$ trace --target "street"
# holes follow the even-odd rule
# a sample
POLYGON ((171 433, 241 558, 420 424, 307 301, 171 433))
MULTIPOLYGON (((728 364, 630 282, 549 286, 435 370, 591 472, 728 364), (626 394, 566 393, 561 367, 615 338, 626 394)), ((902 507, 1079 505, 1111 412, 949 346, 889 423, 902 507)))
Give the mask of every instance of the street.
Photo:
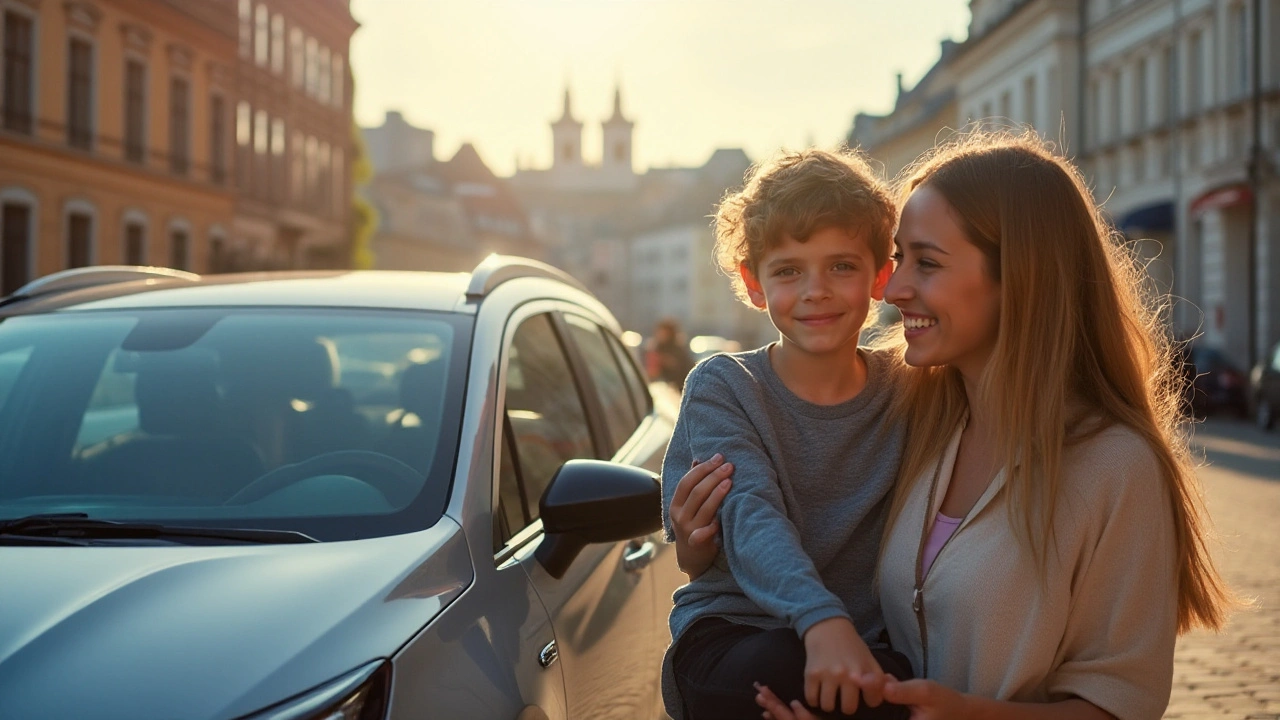
POLYGON ((1207 465, 1201 470, 1208 506, 1221 541, 1215 556, 1227 580, 1241 596, 1253 599, 1254 607, 1236 613, 1222 635, 1197 630, 1179 640, 1172 697, 1165 719, 1230 718, 1280 720, 1280 557, 1280 434, 1259 432, 1254 426, 1235 421, 1212 420, 1197 428, 1195 446, 1204 452, 1207 465))

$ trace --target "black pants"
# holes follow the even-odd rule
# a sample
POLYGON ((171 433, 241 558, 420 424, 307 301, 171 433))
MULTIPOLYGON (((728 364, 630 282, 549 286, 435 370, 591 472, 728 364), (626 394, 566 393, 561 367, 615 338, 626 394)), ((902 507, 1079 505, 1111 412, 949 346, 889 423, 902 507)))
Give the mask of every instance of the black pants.
MULTIPOLYGON (((806 654, 803 642, 792 629, 763 630, 717 618, 705 618, 692 625, 679 640, 673 658, 673 670, 684 704, 685 720, 744 720, 761 717, 762 710, 755 702, 754 682, 766 685, 785 702, 798 699, 804 702, 804 673, 806 654)), ((860 706, 855 715, 814 713, 820 717, 835 720, 907 720, 910 711, 904 706, 883 703, 876 707, 860 706)), ((872 653, 883 670, 900 680, 914 677, 906 656, 886 648, 872 648, 872 653)))

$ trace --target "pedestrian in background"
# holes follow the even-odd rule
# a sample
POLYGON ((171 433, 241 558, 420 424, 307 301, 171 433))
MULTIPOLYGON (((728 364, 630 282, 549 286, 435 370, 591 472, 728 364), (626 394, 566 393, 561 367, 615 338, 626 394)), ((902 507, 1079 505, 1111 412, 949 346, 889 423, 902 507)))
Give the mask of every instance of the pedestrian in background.
POLYGON ((664 318, 656 324, 654 332, 645 347, 645 367, 650 381, 670 383, 682 391, 685 379, 694 366, 694 362, 688 346, 687 340, 678 323, 674 318, 664 318))

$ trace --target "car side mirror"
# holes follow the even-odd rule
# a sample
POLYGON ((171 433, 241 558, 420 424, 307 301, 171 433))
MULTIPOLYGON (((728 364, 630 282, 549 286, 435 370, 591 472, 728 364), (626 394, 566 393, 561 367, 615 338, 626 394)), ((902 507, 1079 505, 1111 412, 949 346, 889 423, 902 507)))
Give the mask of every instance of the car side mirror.
POLYGON ((545 536, 536 552, 537 559, 552 577, 562 578, 571 563, 587 544, 618 542, 649 534, 661 528, 661 491, 657 476, 651 472, 634 466, 596 460, 579 459, 566 462, 557 472, 538 503, 545 536))

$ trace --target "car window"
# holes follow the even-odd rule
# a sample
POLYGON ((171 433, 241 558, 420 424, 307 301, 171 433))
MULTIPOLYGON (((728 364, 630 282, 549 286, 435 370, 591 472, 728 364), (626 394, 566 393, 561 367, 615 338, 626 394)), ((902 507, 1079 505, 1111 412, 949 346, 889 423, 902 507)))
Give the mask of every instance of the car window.
POLYGON ((1271 362, 1271 366, 1274 371, 1280 372, 1280 344, 1277 344, 1274 350, 1273 357, 1271 362))
POLYGON ((497 553, 510 537, 531 522, 531 518, 526 514, 526 506, 516 468, 513 447, 514 440, 509 422, 503 422, 504 426, 501 445, 499 449, 499 495, 497 512, 494 517, 494 552, 497 553))
POLYGON ((628 389, 637 410, 637 415, 642 418, 648 415, 652 408, 652 403, 648 388, 632 354, 615 335, 606 331, 607 342, 612 350, 625 379, 628 389))
POLYGON ((580 351, 590 374, 604 413, 610 441, 609 453, 614 453, 627 442, 639 424, 639 418, 621 371, 604 335, 604 331, 592 321, 573 314, 565 314, 565 319, 570 334, 580 351))
MULTIPOLYGON (((594 457, 595 454, 583 404, 560 340, 554 328, 550 315, 542 314, 525 320, 516 331, 507 353, 507 376, 505 401, 505 413, 512 435, 513 458, 504 458, 522 486, 527 516, 530 522, 538 517, 538 502, 561 465, 569 459, 594 457)), ((512 535, 524 527, 510 529, 512 535)))
POLYGON ((0 421, 11 431, 0 447, 0 518, 83 508, 98 518, 222 526, 294 529, 323 538, 369 537, 421 529, 434 522, 425 506, 442 513, 459 429, 449 413, 460 411, 467 342, 454 343, 455 322, 469 328, 468 320, 402 313, 206 308, 162 308, 12 317, 0 323, 0 421), (368 516, 369 522, 340 520, 368 516))
POLYGON ((33 348, 29 346, 6 351, 0 354, 0 408, 4 405, 19 375, 27 365, 32 353, 33 348))

